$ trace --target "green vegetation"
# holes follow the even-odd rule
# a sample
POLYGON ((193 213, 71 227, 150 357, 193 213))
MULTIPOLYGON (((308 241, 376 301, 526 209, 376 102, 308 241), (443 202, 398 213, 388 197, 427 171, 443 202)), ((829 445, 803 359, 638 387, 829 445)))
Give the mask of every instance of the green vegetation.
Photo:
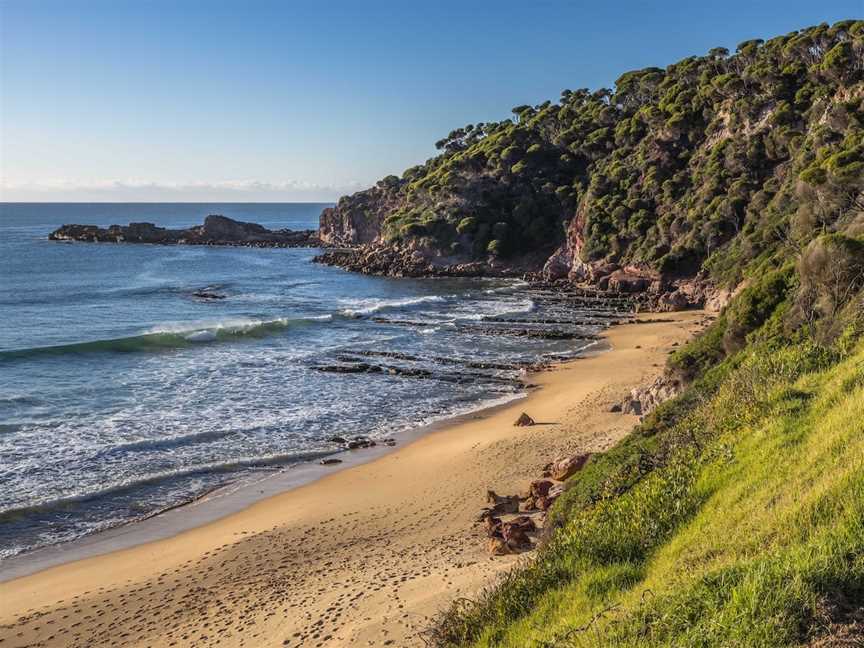
POLYGON ((791 306, 809 290, 802 276, 784 267, 743 291, 710 329, 671 359, 670 367, 700 367, 699 375, 684 393, 655 410, 629 437, 607 453, 598 456, 567 483, 568 489, 553 508, 547 542, 528 566, 512 571, 475 602, 461 601, 442 618, 433 633, 439 646, 777 646, 799 646, 844 627, 864 611, 864 342, 861 338, 864 295, 860 289, 841 306, 844 316, 833 321, 845 331, 827 344, 817 338, 818 327, 787 329, 794 316, 791 306), (749 329, 742 349, 724 351, 723 330, 733 318, 749 329))
POLYGON ((718 284, 737 285, 749 263, 774 256, 785 247, 806 245, 815 231, 832 232, 851 214, 864 182, 864 20, 824 24, 768 40, 742 42, 734 54, 717 47, 704 56, 692 56, 662 69, 654 67, 623 73, 613 89, 563 91, 559 101, 514 107, 512 120, 466 125, 437 142, 440 155, 378 183, 377 187, 340 201, 340 208, 383 219, 383 235, 395 243, 416 239, 445 257, 455 253, 475 258, 547 253, 563 242, 567 224, 580 240, 579 253, 584 261, 606 260, 639 265, 673 275, 691 275, 704 266, 718 284))
MULTIPOLYGON (((513 570, 475 600, 455 603, 430 632, 436 646, 580 647, 585 646, 765 647, 859 645, 864 641, 864 80, 864 21, 814 27, 771 40, 742 42, 733 56, 721 48, 663 69, 651 68, 622 75, 614 93, 565 92, 560 103, 515 108, 518 119, 468 137, 423 167, 425 180, 444 168, 462 179, 459 192, 472 185, 455 162, 485 146, 499 146, 503 175, 524 173, 534 189, 571 177, 543 194, 559 202, 556 219, 575 209, 584 259, 636 263, 670 274, 706 276, 737 291, 711 327, 668 358, 667 372, 687 385, 681 394, 653 411, 628 437, 573 476, 550 513, 545 540, 534 559, 513 570)), ((489 218, 461 193, 459 229, 452 240, 471 234, 501 243, 495 254, 507 253, 506 242, 527 239, 519 219, 489 218)), ((439 196, 452 195, 450 184, 439 186, 439 196)))

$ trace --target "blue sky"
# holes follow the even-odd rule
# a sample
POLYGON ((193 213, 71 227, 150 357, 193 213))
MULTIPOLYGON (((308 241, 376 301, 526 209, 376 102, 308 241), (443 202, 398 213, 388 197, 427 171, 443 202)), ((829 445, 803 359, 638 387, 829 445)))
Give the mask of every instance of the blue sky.
POLYGON ((0 200, 235 200, 240 201, 331 200, 433 156, 435 141, 457 125, 506 118, 512 106, 557 98, 563 88, 610 86, 623 70, 663 64, 755 37, 770 37, 817 23, 864 16, 864 0, 801 1, 551 2, 543 1, 323 2, 63 0, 0 0, 0 200))

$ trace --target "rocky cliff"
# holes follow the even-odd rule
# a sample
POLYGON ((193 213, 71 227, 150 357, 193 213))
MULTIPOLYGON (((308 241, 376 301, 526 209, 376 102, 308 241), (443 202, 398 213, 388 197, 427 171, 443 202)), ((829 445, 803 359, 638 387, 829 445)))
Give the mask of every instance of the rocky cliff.
POLYGON ((321 243, 315 230, 306 230, 296 231, 287 229, 272 231, 257 224, 238 221, 219 215, 209 215, 201 225, 186 229, 170 229, 157 226, 151 223, 131 223, 125 226, 115 225, 104 228, 93 225, 80 225, 74 224, 64 225, 48 235, 50 240, 61 241, 206 245, 229 245, 259 247, 317 247, 321 243))
POLYGON ((351 252, 323 255, 321 260, 355 270, 385 274, 531 274, 546 280, 588 283, 607 290, 651 293, 660 308, 673 309, 718 302, 759 264, 788 257, 822 232, 844 232, 864 221, 864 20, 810 27, 766 41, 752 40, 741 43, 733 54, 721 47, 662 68, 647 68, 622 74, 612 89, 563 91, 559 101, 513 108, 514 117, 500 122, 473 124, 455 130, 436 144, 441 153, 424 163, 382 180, 373 188, 341 199, 336 207, 321 214, 321 238, 329 244, 356 248, 351 252))

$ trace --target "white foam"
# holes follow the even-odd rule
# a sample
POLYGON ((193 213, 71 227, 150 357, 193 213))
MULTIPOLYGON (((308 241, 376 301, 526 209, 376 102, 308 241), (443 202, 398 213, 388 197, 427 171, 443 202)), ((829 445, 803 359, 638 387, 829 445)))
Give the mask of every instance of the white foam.
POLYGON ((210 342, 216 340, 216 332, 212 330, 204 330, 191 333, 185 336, 185 339, 189 341, 198 343, 203 342, 210 342))
POLYGON ((372 300, 343 300, 343 303, 347 302, 357 307, 350 308, 346 308, 341 311, 345 316, 354 317, 373 314, 385 310, 393 308, 402 308, 418 304, 429 303, 438 303, 446 301, 447 297, 438 295, 430 295, 426 296, 394 300, 382 300, 378 299, 372 300))

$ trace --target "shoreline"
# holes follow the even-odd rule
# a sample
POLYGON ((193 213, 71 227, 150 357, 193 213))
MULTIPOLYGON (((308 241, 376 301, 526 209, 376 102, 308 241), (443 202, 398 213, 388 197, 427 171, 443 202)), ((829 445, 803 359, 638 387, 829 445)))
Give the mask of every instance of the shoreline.
MULTIPOLYGON (((441 429, 493 415, 499 410, 530 397, 532 387, 526 380, 549 369, 525 373, 525 389, 502 402, 482 401, 476 409, 444 416, 437 420, 396 432, 397 446, 381 445, 353 450, 337 450, 320 458, 339 458, 341 463, 329 466, 313 462, 300 462, 248 481, 240 479, 220 485, 196 497, 134 519, 64 542, 48 545, 14 555, 0 562, 0 584, 40 573, 48 569, 171 538, 241 512, 256 504, 311 484, 342 471, 373 462, 441 429)), ((572 358, 556 363, 552 367, 582 359, 583 351, 572 358)), ((608 351, 608 349, 585 349, 584 357, 608 351)))
POLYGON ((15 601, 0 612, 0 637, 8 639, 3 648, 32 644, 75 646, 121 645, 207 645, 218 636, 220 645, 257 646, 421 645, 418 634, 442 607, 458 596, 470 596, 519 559, 518 555, 491 559, 483 550, 483 534, 475 522, 488 487, 502 493, 517 492, 538 476, 543 463, 569 451, 604 451, 632 429, 636 416, 609 413, 609 406, 661 372, 668 353, 702 326, 703 312, 685 311, 652 323, 614 326, 603 333, 613 350, 565 362, 529 377, 541 387, 522 399, 468 415, 461 421, 445 420, 410 442, 404 442, 381 456, 325 474, 314 481, 251 504, 247 508, 166 538, 57 566, 0 583, 0 599, 15 601), (517 429, 511 425, 523 409, 545 425, 517 429))

